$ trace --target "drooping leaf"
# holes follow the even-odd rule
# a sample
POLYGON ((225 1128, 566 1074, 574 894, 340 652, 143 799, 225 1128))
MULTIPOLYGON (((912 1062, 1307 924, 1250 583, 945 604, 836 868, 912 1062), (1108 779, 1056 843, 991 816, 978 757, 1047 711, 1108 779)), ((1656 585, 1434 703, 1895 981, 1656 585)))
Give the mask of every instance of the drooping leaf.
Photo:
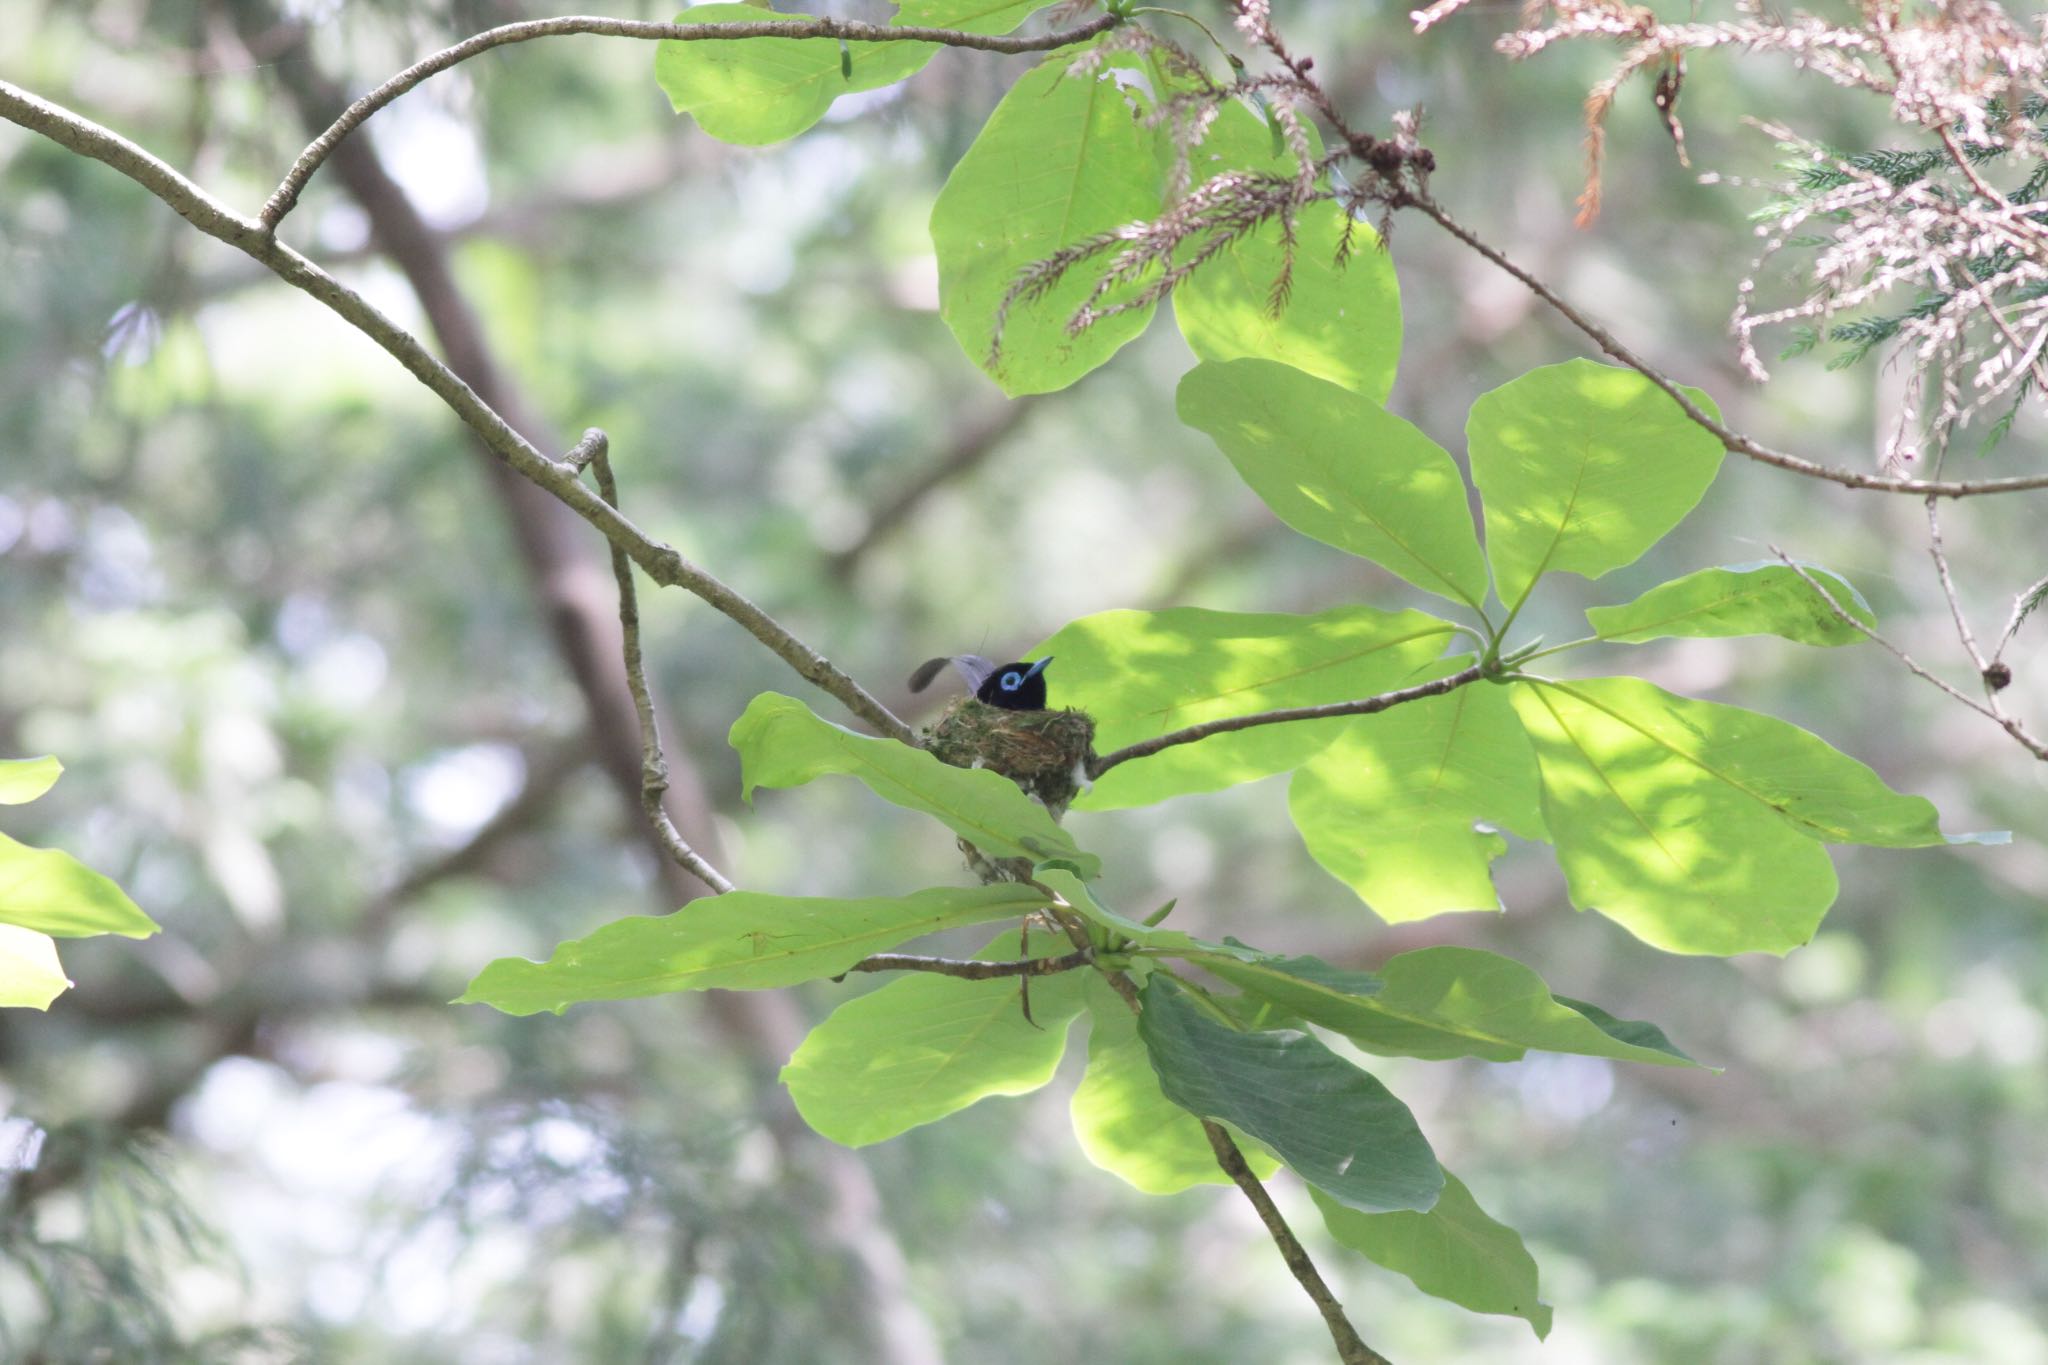
POLYGON ((755 787, 792 787, 829 773, 851 774, 891 803, 933 815, 990 856, 1069 860, 1091 877, 1099 867, 1098 859, 1081 851, 1046 811, 1007 779, 991 771, 951 767, 926 752, 889 740, 862 736, 820 719, 798 700, 769 691, 756 697, 732 728, 729 741, 742 757, 743 796, 750 800, 755 787))
MULTIPOLYGON (((1500 600, 1518 609, 1541 574, 1570 571, 1592 579, 1632 562, 1669 531, 1695 506, 1718 471, 1724 452, 1719 440, 1689 420, 1671 398, 1634 371, 1576 360, 1533 370, 1479 398, 1467 419, 1468 448, 1473 479, 1484 499, 1487 550, 1500 600)), ((1689 398, 1711 416, 1719 413, 1705 393, 1687 388, 1689 398)))
POLYGON ((0 760, 0 804, 24 804, 40 797, 54 785, 62 771, 62 765, 53 755, 40 758, 0 760))
POLYGON ((11 924, 58 937, 83 937, 106 933, 144 939, 160 929, 115 883, 63 851, 32 848, 0 834, 0 924, 11 924))
POLYGON ((1287 258, 1280 222, 1273 221, 1233 244, 1193 274, 1172 296, 1177 324, 1193 352, 1204 361, 1221 362, 1254 357, 1281 363, 1384 404, 1393 384, 1402 335, 1399 291, 1391 259, 1370 227, 1352 222, 1350 254, 1341 264, 1336 260, 1349 215, 1336 202, 1322 201, 1307 206, 1296 218, 1290 288, 1276 310, 1274 292, 1287 258))
POLYGON ((1488 1216, 1457 1177, 1446 1170, 1444 1188, 1436 1205, 1427 1212, 1363 1213, 1347 1208, 1313 1187, 1310 1192, 1333 1238, 1407 1278, 1423 1291, 1476 1312, 1513 1316, 1527 1320, 1540 1340, 1549 1335, 1553 1310, 1538 1299, 1538 1272, 1518 1233, 1488 1216))
MULTIPOLYGON (((1165 1097, 1137 1027, 1136 1014, 1093 973, 1085 991, 1091 1022, 1088 1068, 1072 1099, 1070 1112, 1078 1144, 1091 1162, 1148 1194, 1172 1194, 1201 1183, 1228 1183, 1202 1130, 1199 1120, 1165 1097)), ((1270 1176, 1279 1164, 1257 1146, 1240 1143, 1248 1164, 1260 1179, 1270 1176)))
POLYGON ((1583 1015, 1611 1037, 1635 1047, 1655 1050, 1687 1064, 1694 1060, 1673 1044, 1659 1026, 1646 1021, 1619 1019, 1597 1005, 1563 996, 1555 996, 1556 1001, 1583 1015))
POLYGON ((0 923, 0 1006, 46 1010, 54 999, 71 985, 59 961, 54 940, 46 934, 11 924, 0 923))
POLYGON ((1163 972, 1154 972, 1145 985, 1138 1027, 1167 1098, 1193 1114, 1233 1124, 1268 1148, 1299 1175, 1346 1206, 1366 1212, 1429 1209, 1444 1184, 1442 1171, 1407 1107, 1374 1078, 1308 1034, 1290 1031, 1242 1032, 1212 1018, 1163 972))
MULTIPOLYGON (((801 1115, 819 1133, 848 1146, 865 1146, 949 1115, 988 1096, 1025 1094, 1049 1082, 1065 1049, 1069 1023, 1082 1007, 1082 970, 1035 978, 1029 987, 1033 1023, 1025 1020, 1016 980, 973 981, 927 973, 912 974, 841 1005, 808 1035, 781 1074, 801 1115)), ((1020 955, 1020 935, 1013 931, 1000 936, 977 956, 1013 960, 1020 955)), ((1038 956, 1065 946, 1042 936, 1034 945, 1038 956)))
MULTIPOLYGON (((1072 271, 1043 297, 1009 307, 998 353, 990 360, 998 315, 1019 272, 1095 235, 1159 213, 1164 182, 1157 158, 1158 131, 1143 124, 1153 102, 1145 63, 1128 55, 1114 55, 1094 72, 1068 74, 1078 52, 1071 48, 1049 58, 1014 84, 949 177, 932 211, 931 232, 939 263, 941 314, 967 354, 1013 396, 1062 389, 1095 368, 1144 330, 1151 316, 1151 305, 1104 319, 1071 336, 1068 321, 1092 290, 1098 271, 1085 266, 1072 271)), ((1107 294, 1104 305, 1129 298, 1135 290, 1127 285, 1107 294)))
POLYGON ((1486 593, 1486 569, 1469 510, 1466 483, 1449 455, 1414 427, 1363 395, 1272 360, 1242 359, 1201 364, 1182 378, 1177 401, 1181 420, 1211 436, 1256 493, 1288 526, 1325 543, 1371 560, 1415 586, 1479 609, 1486 593))
MULTIPOLYGON (((1355 605, 1308 616, 1179 608, 1156 612, 1110 611, 1070 623, 1033 652, 1059 658, 1054 703, 1086 709, 1097 721, 1096 748, 1101 755, 1138 741, 1222 717, 1371 696, 1420 681, 1452 635, 1451 624, 1417 611, 1390 613, 1355 605)), ((1264 725, 1201 740, 1113 767, 1075 804, 1095 810, 1140 805, 1185 793, 1214 790, 1293 768, 1336 736, 1344 719, 1264 725)))
POLYGON ((1399 954, 1374 973, 1341 970, 1313 956, 1267 957, 1247 961, 1243 956, 1189 956, 1213 974, 1312 1023, 1342 1034, 1368 1052, 1433 1059, 1468 1056, 1497 1061, 1515 1060, 1531 1049, 1665 1065, 1690 1065, 1692 1061, 1665 1040, 1662 1047, 1634 1040, 1646 1036, 1607 1017, 1621 1032, 1612 1031, 1583 1010, 1556 998, 1536 972, 1512 959, 1475 949, 1443 945, 1399 954))
POLYGON ((1830 609, 1827 599, 1855 619, 1874 626, 1876 618, 1863 598, 1845 579, 1817 566, 1803 566, 1807 576, 1827 589, 1826 600, 1796 570, 1781 563, 1760 563, 1702 570, 1656 586, 1627 604, 1588 609, 1587 616, 1601 640, 1634 643, 1669 637, 1724 637, 1769 634, 1812 645, 1833 646, 1859 643, 1868 638, 1830 609))
MULTIPOLYGON (((735 41, 665 40, 657 44, 654 76, 677 112, 690 114, 709 136, 738 145, 765 145, 793 137, 817 123, 837 96, 890 85, 918 71, 938 49, 927 43, 842 43, 834 39, 755 38, 735 41)), ((809 21, 809 16, 777 13, 744 2, 698 5, 677 15, 677 23, 718 24, 809 21)))
POLYGON ((545 964, 518 958, 498 959, 483 970, 456 1003, 487 1003, 509 1014, 562 1013, 570 1004, 705 989, 765 989, 836 975, 868 955, 940 930, 1024 914, 1047 903, 1042 893, 1018 884, 929 889, 901 897, 846 900, 788 897, 741 890, 701 900, 667 916, 628 916, 582 939, 563 942, 545 964))
POLYGON ((1535 755, 1503 689, 1482 683, 1353 720, 1337 738, 1295 771, 1289 790, 1290 815, 1316 861, 1351 888, 1384 920, 1398 924, 1447 911, 1499 909, 1499 899, 1490 879, 1490 862, 1506 850, 1498 827, 1532 840, 1545 838, 1535 755))

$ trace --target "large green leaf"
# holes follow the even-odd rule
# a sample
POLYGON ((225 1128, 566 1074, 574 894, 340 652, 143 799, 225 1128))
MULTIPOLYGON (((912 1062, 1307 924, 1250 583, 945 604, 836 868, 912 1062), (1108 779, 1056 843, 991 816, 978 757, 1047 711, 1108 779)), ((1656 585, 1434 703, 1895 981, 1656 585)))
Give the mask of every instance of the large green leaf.
POLYGON ((23 804, 37 799, 54 785, 62 771, 62 765, 53 755, 30 759, 0 760, 0 804, 23 804))
POLYGON ((1215 975, 1301 1018, 1341 1034, 1371 1053, 1436 1059, 1469 1056, 1498 1061, 1516 1060, 1531 1049, 1665 1065, 1693 1065, 1651 1025, 1626 1023, 1557 999, 1536 972, 1514 960, 1476 949, 1443 945, 1396 955, 1375 974, 1339 969, 1313 956, 1246 958, 1242 956, 1184 955, 1215 975))
MULTIPOLYGON (((1165 1097, 1137 1028, 1137 1015, 1095 974, 1085 989, 1091 1024, 1088 1068, 1071 1101, 1071 1118, 1080 1147, 1091 1162, 1149 1194, 1172 1194, 1201 1183, 1227 1183, 1229 1178, 1220 1168, 1198 1120, 1165 1097)), ((1279 1164, 1256 1145, 1240 1144, 1250 1168, 1262 1179, 1272 1174, 1279 1164)))
POLYGON ((585 938, 562 943, 545 964, 514 957, 496 960, 480 973, 457 1003, 484 1003, 514 1015, 564 1011, 570 1004, 702 989, 763 989, 840 974, 867 955, 940 930, 1024 914, 1048 903, 1038 891, 1015 883, 987 886, 931 889, 900 897, 846 900, 790 897, 740 891, 698 901, 668 916, 632 916, 607 925, 585 938))
MULTIPOLYGON (((1054 702, 1086 709, 1097 721, 1096 749, 1102 753, 1202 722, 1272 709, 1367 697, 1421 680, 1453 634, 1451 624, 1416 611, 1391 613, 1356 605, 1307 616, 1178 608, 1158 612, 1110 611, 1073 621, 1032 652, 1059 658, 1054 702)), ((1179 746, 1113 767, 1077 804, 1098 809, 1143 805, 1184 793, 1214 790, 1293 768, 1331 740, 1347 722, 1339 719, 1258 726, 1179 746)))
POLYGON ((952 767, 923 751, 889 740, 862 736, 820 719, 798 700, 769 691, 756 697, 730 731, 730 742, 742 758, 743 796, 750 800, 756 786, 792 787, 829 773, 851 774, 893 804, 932 814, 990 856, 1067 860, 1092 877, 1100 862, 1077 848, 1071 835, 1054 823, 1046 810, 1007 779, 991 771, 952 767))
POLYGON ((22 1007, 43 1010, 70 985, 59 961, 54 940, 45 934, 10 924, 0 924, 0 1007, 22 1007))
POLYGON ((1528 1321, 1540 1340, 1551 1330, 1552 1309, 1538 1300, 1538 1270, 1517 1232, 1486 1215, 1457 1177, 1446 1170, 1444 1188, 1436 1205, 1425 1213, 1403 1212, 1368 1214, 1346 1208, 1317 1189, 1310 1192, 1333 1238, 1411 1280, 1419 1289, 1476 1312, 1514 1316, 1528 1321))
POLYGON ((1316 862, 1351 887, 1383 920, 1398 924, 1446 911, 1500 908, 1488 869, 1506 847, 1495 826, 1529 839, 1545 838, 1535 755, 1503 689, 1482 683, 1352 720, 1338 738, 1295 771, 1289 790, 1289 812, 1316 862))
MULTIPOLYGON (((1065 1049, 1068 1024, 1082 1007, 1082 970, 1038 978, 1029 985, 1033 1023, 1025 1019, 1016 980, 973 981, 932 974, 913 974, 843 1004, 811 1031, 781 1074, 801 1114, 819 1133, 851 1147, 871 1144, 944 1117, 989 1096, 1029 1093, 1049 1082, 1065 1049)), ((1014 960, 1021 952, 1019 934, 1013 931, 996 938, 979 957, 1014 960)))
POLYGON ((114 882, 61 851, 31 848, 0 834, 0 924, 11 924, 58 937, 83 937, 106 933, 144 939, 160 929, 114 882))
MULTIPOLYGON (((1144 330, 1152 313, 1150 305, 1101 320, 1076 336, 1066 326, 1099 275, 1099 262, 1075 268, 1043 298, 1009 307, 998 354, 990 361, 998 313, 1019 272, 1069 246, 1159 213, 1164 185, 1156 149, 1159 133, 1143 123, 1153 107, 1145 64, 1131 55, 1112 55, 1095 71, 1069 75, 1077 53, 1067 49, 1024 75, 1006 95, 949 177, 932 211, 931 232, 939 266, 941 314, 968 355, 1012 395, 1050 391, 1071 384, 1144 330)), ((1131 285, 1107 294, 1104 304, 1131 297, 1131 285)))
POLYGON ((891 24, 947 28, 979 34, 1007 34, 1032 14, 1058 0, 904 0, 891 24))
POLYGON ((1675 696, 1637 678, 1517 684, 1511 697, 1537 749, 1543 778, 1545 814, 1575 906, 1599 910, 1658 948, 1691 953, 1784 952, 1809 940, 1838 888, 1822 841, 1908 847, 1942 842, 1931 803, 1891 791, 1867 767, 1787 722, 1746 710, 1675 696))
MULTIPOLYGON (((1469 412, 1467 431, 1472 477, 1484 498, 1487 549, 1499 598, 1512 609, 1518 609, 1541 574, 1563 571, 1594 578, 1632 562, 1675 526, 1696 505, 1720 467, 1725 450, 1716 438, 1689 420, 1669 396, 1633 371, 1577 360, 1534 370, 1481 397, 1469 412)), ((1690 399, 1712 416, 1719 412, 1705 393, 1687 388, 1690 399)))
MULTIPOLYGON (((765 145, 795 136, 818 122, 838 95, 878 88, 906 78, 931 59, 938 47, 923 43, 842 43, 832 39, 756 38, 731 41, 663 41, 656 45, 655 78, 678 113, 688 113, 714 138, 741 145, 765 145)), ((742 2, 699 5, 677 15, 678 23, 713 24, 809 21, 809 16, 777 13, 742 2)))
MULTIPOLYGON (((1297 217, 1290 287, 1276 310, 1274 291, 1286 261, 1280 222, 1274 221, 1238 240, 1199 270, 1172 294, 1176 320, 1191 349, 1201 360, 1215 362, 1255 357, 1283 363, 1383 404, 1392 388, 1403 335, 1399 292, 1391 258, 1369 226, 1352 223, 1350 255, 1341 264, 1336 260, 1349 215, 1340 205, 1325 201, 1306 206, 1297 217)), ((1239 106, 1232 105, 1250 122, 1257 122, 1239 106)))
POLYGON ((1627 604, 1588 609, 1587 616, 1601 640, 1632 643, 1668 637, 1724 637, 1769 634, 1812 645, 1835 646, 1858 643, 1868 638, 1829 607, 1830 598, 1840 611, 1870 626, 1876 618, 1859 592, 1839 576, 1816 566, 1804 566, 1806 577, 1780 562, 1705 569, 1658 585, 1627 604), (1809 578, 1825 587, 1825 597, 1805 580, 1809 578))
POLYGON ((1182 378, 1177 409, 1183 421, 1211 436, 1256 493, 1291 527, 1316 539, 1371 560, 1416 586, 1479 610, 1486 593, 1486 566, 1473 528, 1466 483, 1449 455, 1412 425, 1389 413, 1372 399, 1270 359, 1202 363, 1182 378))
POLYGON ((1429 1209, 1444 1184, 1442 1171, 1407 1107, 1374 1078, 1308 1034, 1290 1031, 1243 1032, 1213 1019, 1161 971, 1146 980, 1138 1026, 1165 1095, 1190 1113, 1232 1124, 1265 1145, 1288 1166, 1346 1206, 1367 1212, 1429 1209))

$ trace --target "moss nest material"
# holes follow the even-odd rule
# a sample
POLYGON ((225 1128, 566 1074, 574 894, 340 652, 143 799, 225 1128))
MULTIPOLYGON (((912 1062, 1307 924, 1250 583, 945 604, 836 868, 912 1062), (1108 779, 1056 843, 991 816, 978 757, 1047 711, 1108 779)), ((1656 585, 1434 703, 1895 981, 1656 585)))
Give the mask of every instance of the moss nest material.
POLYGON ((1057 820, 1081 787, 1092 752, 1095 723, 1087 713, 1074 709, 1019 711, 990 706, 968 696, 955 701, 926 732, 926 749, 945 763, 966 768, 986 768, 1002 773, 1046 807, 1057 820))

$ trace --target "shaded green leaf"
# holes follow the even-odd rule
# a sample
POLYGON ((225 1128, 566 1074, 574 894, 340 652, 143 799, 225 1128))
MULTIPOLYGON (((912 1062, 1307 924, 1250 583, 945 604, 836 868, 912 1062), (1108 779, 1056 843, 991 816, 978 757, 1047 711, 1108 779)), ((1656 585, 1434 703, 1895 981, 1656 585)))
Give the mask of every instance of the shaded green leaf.
POLYGON ((789 897, 740 890, 700 900, 667 916, 632 916, 606 925, 585 938, 563 942, 545 963, 507 957, 487 965, 456 1003, 483 1003, 514 1015, 564 1011, 570 1004, 702 989, 758 989, 785 986, 842 973, 868 955, 940 930, 1023 914, 1047 904, 1044 895, 1020 884, 930 889, 900 897, 845 900, 789 897))
POLYGON ((1213 1019, 1161 971, 1146 980, 1138 1026, 1165 1095, 1190 1113, 1232 1124, 1267 1147, 1290 1168, 1346 1206, 1368 1212, 1427 1209, 1435 1203, 1444 1181, 1442 1172, 1408 1108, 1371 1075, 1335 1053, 1311 1035, 1295 1032, 1242 1032, 1213 1019))
MULTIPOLYGON (((1689 420, 1669 396, 1632 370, 1576 360, 1531 371, 1479 398, 1467 419, 1468 448, 1473 480, 1484 498, 1487 550, 1499 598, 1512 609, 1518 608, 1543 572, 1573 572, 1592 579, 1632 562, 1670 530, 1696 505, 1718 471, 1725 450, 1716 438, 1689 420)), ((1704 393, 1687 388, 1687 396, 1711 416, 1719 411, 1704 393)))
POLYGON ((1507 846, 1495 826, 1529 839, 1544 839, 1540 786, 1534 753, 1503 689, 1481 683, 1353 720, 1336 739, 1296 770, 1289 788, 1289 811, 1312 856, 1390 924, 1411 921, 1447 911, 1499 909, 1489 865, 1507 846))
POLYGON ((72 984, 64 974, 53 939, 45 934, 11 924, 0 923, 0 1006, 46 1010, 54 999, 72 984))
POLYGON ((1272 360, 1242 359, 1196 366, 1180 381, 1177 409, 1182 421, 1211 436, 1250 486, 1284 522, 1304 534, 1370 560, 1418 587, 1479 609, 1486 592, 1486 567, 1471 520, 1466 483, 1448 453, 1411 425, 1363 395, 1272 360))
MULTIPOLYGON (((1453 635, 1451 624, 1417 611, 1390 613, 1355 605, 1312 615, 1220 612, 1194 608, 1099 613, 1071 623, 1032 652, 1060 659, 1056 701, 1088 711, 1097 721, 1096 748, 1099 754, 1208 720, 1281 708, 1366 697, 1419 681, 1453 635)), ((1112 768, 1075 804, 1095 810, 1140 805, 1185 793, 1214 790, 1293 768, 1340 733, 1348 718, 1258 726, 1176 747, 1112 768)))
POLYGON ((1858 643, 1868 638, 1830 609, 1828 598, 1854 619, 1874 627, 1875 616, 1859 592, 1839 576, 1816 566, 1804 566, 1807 576, 1826 587, 1825 598, 1793 569, 1779 562, 1705 569, 1656 586, 1626 605, 1589 608, 1587 615, 1600 640, 1634 643, 1669 637, 1724 637, 1769 634, 1812 645, 1835 646, 1858 643))
MULTIPOLYGON (((932 211, 931 233, 939 265, 941 314, 967 354, 1013 396, 1061 389, 1102 363, 1147 327, 1151 305, 1101 320, 1077 335, 1068 335, 1068 321, 1093 288, 1098 272, 1084 266, 1071 271, 1042 298, 1009 308, 998 354, 990 361, 998 314, 1020 271, 1078 242, 1159 213, 1164 185, 1157 155, 1158 132, 1143 123, 1153 106, 1145 63, 1125 54, 1110 56, 1098 71, 1069 75, 1077 50, 1056 53, 1013 85, 948 178, 932 211)), ((1138 286, 1126 285, 1105 295, 1104 306, 1130 297, 1138 286)))
POLYGON ((109 933, 144 939, 160 929, 114 882, 61 851, 32 848, 0 834, 0 924, 11 924, 58 937, 83 937, 109 933))
POLYGON ((1517 1232, 1486 1215, 1457 1176, 1445 1171, 1443 1191, 1435 1206, 1426 1212, 1360 1213, 1312 1188, 1310 1192, 1332 1237, 1382 1266, 1408 1278, 1422 1291, 1477 1312, 1513 1316, 1527 1320, 1540 1340, 1549 1334, 1553 1310, 1538 1300, 1538 1270, 1517 1232))
MULTIPOLYGON (((1148 1194, 1172 1194, 1199 1184, 1228 1183, 1197 1118, 1166 1098, 1137 1029, 1137 1015, 1093 972, 1085 990, 1091 1022, 1088 1068, 1071 1101, 1070 1113, 1079 1146, 1091 1162, 1148 1194)), ((1250 1169, 1262 1180, 1272 1174, 1280 1164, 1255 1145, 1240 1144, 1250 1169)))
MULTIPOLYGON (((989 1096, 1029 1093, 1049 1082, 1064 1051, 1069 1023, 1082 1007, 1082 971, 1035 978, 1029 987, 1034 1024, 1024 1019, 1018 982, 1011 980, 972 981, 930 974, 913 974, 841 1005, 808 1035, 781 1074, 801 1115, 820 1134, 851 1147, 871 1144, 944 1117, 989 1096)), ((1020 957, 1020 934, 1009 931, 977 955, 991 960, 1020 957)))
POLYGON ((1671 1042, 1659 1026, 1649 1022, 1619 1019, 1597 1005, 1563 996, 1554 996, 1557 1002, 1583 1015, 1611 1037, 1635 1047, 1656 1050, 1685 1063, 1693 1063, 1693 1059, 1671 1042))
POLYGON ((0 804, 23 804, 37 799, 54 785, 62 771, 62 765, 53 755, 29 759, 0 760, 0 804))
POLYGON ((893 804, 931 814, 990 856, 1068 860, 1092 878, 1100 861, 1078 849, 1070 835, 1053 822, 1047 811, 1009 780, 992 771, 951 767, 926 752, 891 740, 862 736, 820 719, 798 700, 769 691, 756 697, 732 728, 729 739, 742 758, 743 796, 750 801, 755 787, 792 787, 831 773, 851 774, 893 804))
POLYGON ((1274 291, 1286 261, 1280 222, 1272 221, 1232 244, 1176 289, 1172 297, 1177 324, 1198 359, 1219 362, 1255 357, 1282 363, 1383 404, 1393 385, 1403 335, 1399 291, 1391 259, 1369 226, 1351 222, 1351 252, 1342 264, 1336 260, 1350 215, 1333 201, 1308 204, 1297 217, 1290 284, 1281 307, 1274 308, 1274 291))

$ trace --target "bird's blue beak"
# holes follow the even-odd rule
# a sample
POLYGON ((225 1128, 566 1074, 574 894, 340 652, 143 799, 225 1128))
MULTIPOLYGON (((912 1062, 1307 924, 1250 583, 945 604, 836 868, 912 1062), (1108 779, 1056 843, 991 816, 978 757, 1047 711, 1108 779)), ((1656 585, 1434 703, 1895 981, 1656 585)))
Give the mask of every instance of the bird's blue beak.
POLYGON ((1052 660, 1051 655, 1033 663, 1024 676, 1022 681, 1026 681, 1040 674, 1052 660))

